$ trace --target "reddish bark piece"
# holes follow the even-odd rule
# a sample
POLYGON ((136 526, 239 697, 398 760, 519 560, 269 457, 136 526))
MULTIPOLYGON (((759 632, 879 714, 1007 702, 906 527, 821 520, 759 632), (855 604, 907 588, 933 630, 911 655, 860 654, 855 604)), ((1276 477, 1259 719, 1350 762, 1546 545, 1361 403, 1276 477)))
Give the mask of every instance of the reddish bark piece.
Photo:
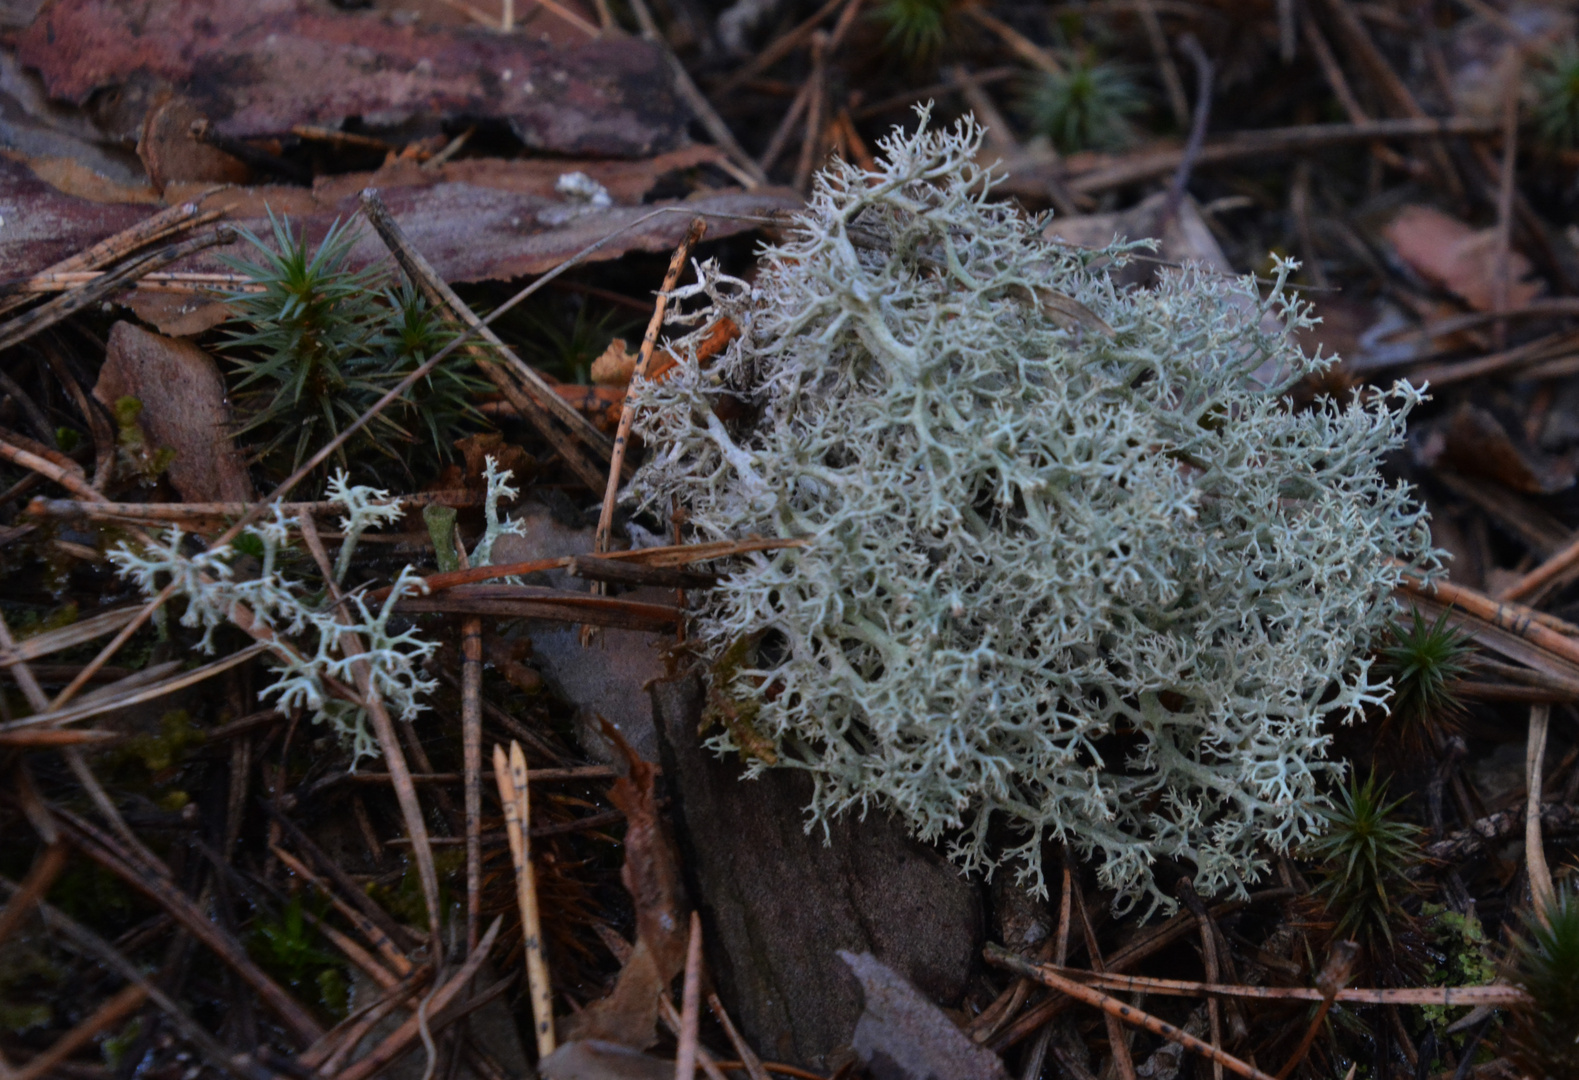
MULTIPOLYGON (((1489 311, 1497 309, 1497 238, 1496 229, 1474 230, 1468 225, 1428 206, 1407 206, 1382 230, 1401 259, 1434 285, 1455 294, 1476 310, 1489 311)), ((1530 262, 1515 250, 1508 255, 1507 305, 1512 308, 1522 307, 1544 290, 1540 281, 1525 280, 1533 272, 1530 262)))
MULTIPOLYGON (((773 212, 800 206, 800 197, 785 189, 719 190, 676 203, 613 207, 588 213, 556 227, 539 219, 538 211, 565 206, 562 200, 449 181, 432 186, 382 188, 386 204, 407 229, 408 235, 447 281, 499 280, 545 272, 583 248, 666 204, 676 207, 618 235, 591 256, 589 261, 617 258, 630 251, 670 252, 695 214, 708 214, 710 237, 719 238, 758 228, 760 220, 773 212)), ((157 212, 139 205, 109 205, 62 193, 39 178, 27 165, 0 157, 0 258, 7 279, 23 279, 157 212)), ((360 174, 358 185, 331 198, 307 188, 276 186, 226 189, 203 198, 204 208, 227 208, 231 220, 263 236, 270 233, 265 207, 285 216, 315 244, 335 220, 347 220, 358 211, 357 193, 371 174, 360 174)), ((387 252, 369 229, 351 254, 353 267, 387 259, 387 252)), ((182 262, 176 269, 186 271, 227 271, 231 269, 205 253, 182 262)), ((203 196, 200 185, 170 184, 165 199, 173 204, 203 196)), ((580 162, 557 162, 559 172, 588 164, 580 162)))
POLYGON ((117 400, 129 395, 143 402, 138 421, 151 444, 176 451, 168 472, 172 485, 188 502, 249 501, 255 497, 245 466, 230 437, 224 383, 214 359, 192 343, 149 333, 127 322, 117 322, 110 332, 106 359, 93 395, 112 409, 117 400))
POLYGON ((27 165, 0 157, 0 241, 0 273, 7 281, 24 278, 77 253, 157 212, 157 207, 107 204, 64 193, 42 180, 27 165))
POLYGON ((686 111, 674 94, 671 74, 658 47, 637 38, 612 38, 555 46, 524 35, 502 35, 484 30, 406 24, 372 13, 334 12, 305 0, 262 0, 247 4, 217 4, 207 0, 61 0, 47 8, 16 40, 21 63, 38 70, 50 95, 82 104, 98 89, 150 85, 179 89, 227 136, 243 138, 284 133, 297 123, 333 127, 352 116, 377 129, 456 116, 507 121, 522 140, 535 149, 591 156, 634 157, 670 149, 685 143, 686 111))

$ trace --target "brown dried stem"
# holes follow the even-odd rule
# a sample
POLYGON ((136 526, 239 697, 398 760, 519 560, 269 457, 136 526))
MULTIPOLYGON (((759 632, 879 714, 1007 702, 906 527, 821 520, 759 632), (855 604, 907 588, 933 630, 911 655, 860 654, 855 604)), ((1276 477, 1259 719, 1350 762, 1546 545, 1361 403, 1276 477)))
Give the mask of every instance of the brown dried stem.
MULTIPOLYGON (((343 656, 352 660, 352 672, 365 709, 390 772, 391 781, 414 852, 427 910, 432 956, 442 955, 438 879, 421 804, 393 722, 365 659, 357 659, 365 651, 360 635, 348 630, 340 636, 339 648, 343 656)), ((340 602, 342 597, 332 569, 312 518, 306 517, 299 522, 303 539, 316 562, 342 624, 349 624, 349 614, 340 602)))
POLYGON ((556 1045, 553 1023, 551 988, 542 939, 536 886, 527 834, 530 810, 528 776, 524 754, 518 742, 512 741, 508 757, 501 746, 495 745, 493 760, 496 780, 505 812, 509 842, 516 873, 518 903, 522 917, 523 942, 539 1060, 552 1054, 556 1045))
POLYGON ((1285 1080, 1304 1059, 1338 994, 1351 976, 1359 951, 1357 944, 1351 941, 1340 941, 1333 944, 1321 971, 1317 977, 1317 985, 1322 997, 1314 1016, 1295 1052, 1277 1075, 1276 1080, 1285 1080))
POLYGON ((1182 1045, 1185 1049, 1221 1064, 1247 1080, 1274 1080, 1270 1076, 1244 1061, 1192 1036, 1172 1025, 1106 994, 1090 988, 1045 967, 1029 962, 998 946, 989 944, 983 953, 988 962, 1033 979, 1072 998, 1100 1009, 1106 1017, 1137 1027, 1182 1045))
POLYGON ((683 985, 675 1073, 675 1080, 694 1080, 697 1061, 700 1016, 702 935, 700 914, 693 910, 690 917, 689 935, 683 985))
POLYGON ((462 625, 462 718, 467 896, 467 937, 469 949, 474 949, 480 932, 481 888, 481 788, 482 766, 482 709, 481 692, 483 668, 482 623, 480 618, 470 617, 462 625))
MULTIPOLYGON (((672 254, 647 328, 644 334, 639 353, 631 378, 631 386, 645 379, 663 322, 670 294, 678 284, 691 250, 702 238, 706 230, 705 220, 699 217, 693 219, 686 233, 672 254)), ((610 468, 604 488, 604 497, 594 541, 594 553, 602 553, 608 551, 615 503, 619 488, 629 434, 634 420, 635 404, 628 393, 623 404, 610 458, 610 468)))

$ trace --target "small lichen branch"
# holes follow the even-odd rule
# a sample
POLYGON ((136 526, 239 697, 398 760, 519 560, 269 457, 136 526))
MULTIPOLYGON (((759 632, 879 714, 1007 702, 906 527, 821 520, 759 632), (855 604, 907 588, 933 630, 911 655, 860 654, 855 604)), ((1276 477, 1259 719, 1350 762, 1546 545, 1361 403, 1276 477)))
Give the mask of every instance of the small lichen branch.
MULTIPOLYGON (((1151 873, 1157 858, 1189 860, 1201 893, 1242 892, 1283 852, 1321 828, 1330 721, 1349 721, 1388 695, 1366 655, 1391 613, 1386 598, 1405 570, 1437 572, 1423 509, 1379 472, 1419 394, 1409 387, 1292 411, 1283 392, 1332 360, 1303 354, 1291 335, 1313 320, 1284 286, 1293 265, 1280 262, 1271 288, 1190 268, 1163 274, 1150 289, 1120 288, 1109 275, 1138 245, 1089 252, 1044 241, 1045 221, 991 200, 992 174, 974 164, 982 130, 968 119, 949 131, 928 131, 925 111, 916 134, 893 133, 876 175, 836 162, 823 173, 787 241, 764 252, 750 286, 706 263, 686 296, 706 305, 676 317, 701 326, 669 347, 692 358, 710 323, 727 315, 743 332, 711 369, 684 363, 665 380, 634 387, 648 458, 625 498, 664 521, 677 501, 692 537, 713 540, 756 534, 808 538, 809 546, 755 555, 709 595, 695 625, 699 643, 716 658, 749 642, 744 663, 715 664, 715 687, 772 753, 750 752, 751 767, 796 766, 816 779, 808 826, 850 809, 892 808, 971 871, 1017 863, 1020 879, 1042 890, 1041 844, 1053 838, 1100 857, 1099 878, 1126 911, 1142 898, 1171 909, 1151 873)), ((719 751, 742 749, 728 730, 711 741, 719 751)))
MULTIPOLYGON (((184 550, 185 536, 179 528, 170 530, 164 542, 137 549, 123 542, 108 555, 121 574, 151 598, 170 580, 187 604, 180 625, 204 631, 199 648, 212 654, 214 630, 228 620, 236 604, 246 604, 261 624, 306 645, 275 669, 277 680, 259 693, 262 700, 274 698, 281 713, 300 706, 311 711, 314 722, 328 724, 352 750, 354 762, 380 753, 363 708, 330 696, 324 680, 331 678, 350 683, 352 661, 367 660, 373 682, 394 715, 409 722, 427 707, 418 699, 436 689, 437 683, 421 676, 421 665, 438 646, 420 638, 413 627, 396 633, 389 626, 398 599, 425 590, 420 577, 409 565, 402 569, 383 605, 373 610, 356 592, 345 600, 352 617, 344 623, 337 617, 321 584, 316 590, 281 574, 278 563, 300 523, 275 503, 271 516, 245 529, 260 565, 255 576, 240 578, 236 571, 237 548, 228 545, 190 555, 184 550), (367 649, 349 658, 340 650, 341 639, 350 632, 361 636, 367 649)), ((345 509, 340 523, 345 536, 335 571, 337 580, 343 579, 356 543, 365 530, 394 520, 404 513, 384 490, 350 485, 342 471, 328 483, 328 498, 345 509)))

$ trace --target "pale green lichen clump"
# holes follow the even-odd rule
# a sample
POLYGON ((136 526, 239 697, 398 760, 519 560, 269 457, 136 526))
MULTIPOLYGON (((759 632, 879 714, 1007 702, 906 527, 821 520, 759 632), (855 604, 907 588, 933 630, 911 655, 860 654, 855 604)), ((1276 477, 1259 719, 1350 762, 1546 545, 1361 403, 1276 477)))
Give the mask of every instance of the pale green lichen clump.
POLYGON ((813 774, 812 820, 875 804, 897 810, 923 839, 947 837, 952 855, 969 870, 1016 861, 1022 878, 1041 888, 1041 844, 1051 837, 1100 856, 1100 878, 1126 908, 1144 895, 1168 905, 1150 870, 1157 857, 1189 860, 1200 892, 1240 891, 1266 871, 1268 853, 1290 849, 1320 827, 1328 720, 1348 720, 1387 694, 1365 655, 1405 566, 1434 568, 1423 510, 1378 472, 1382 456, 1400 444, 1412 389, 1292 411, 1282 392, 1331 361, 1304 355, 1290 336, 1309 316, 1278 282, 1263 299, 1254 283, 1191 270, 1166 271, 1150 289, 1122 288, 1108 275, 1133 249, 1077 250, 1044 241, 1041 221, 989 200, 990 176, 973 163, 981 133, 969 120, 950 132, 927 132, 889 137, 879 174, 831 165, 783 245, 767 249, 749 286, 703 266, 696 334, 673 345, 681 356, 723 315, 743 332, 714 367, 684 363, 666 381, 638 386, 639 430, 651 454, 627 495, 664 519, 675 500, 695 538, 806 537, 808 547, 757 554, 709 595, 695 625, 732 727, 713 744, 813 774), (732 396, 752 417, 725 423, 713 407, 732 396))
MULTIPOLYGON (((227 544, 189 554, 184 532, 173 527, 163 540, 134 546, 123 541, 107 554, 121 576, 137 585, 145 597, 154 597, 168 584, 173 586, 172 598, 186 601, 181 626, 204 631, 197 649, 212 654, 214 633, 233 616, 237 604, 247 605, 255 622, 296 644, 278 657, 274 682, 259 692, 260 700, 273 699, 282 714, 301 707, 333 730, 352 753, 352 768, 364 757, 375 757, 381 752, 362 706, 330 695, 327 679, 353 684, 356 664, 366 662, 370 680, 393 716, 408 723, 429 707, 420 699, 435 691, 439 683, 423 676, 423 664, 439 647, 411 626, 398 630, 390 626, 399 599, 427 591, 421 575, 408 565, 397 574, 383 603, 371 606, 358 589, 336 604, 324 582, 311 583, 285 576, 279 563, 303 524, 277 501, 270 508, 270 516, 242 530, 259 562, 256 571, 246 576, 237 575, 238 546, 227 544), (347 652, 344 642, 354 633, 363 651, 347 652)), ((405 512, 386 490, 350 485, 344 471, 337 471, 327 485, 328 500, 341 508, 340 526, 344 536, 333 572, 336 586, 343 584, 357 544, 366 531, 398 520, 405 512)), ((499 502, 518 493, 509 483, 512 473, 486 458, 485 532, 471 558, 475 565, 490 565, 492 547, 501 535, 521 532, 519 523, 499 517, 499 502)))

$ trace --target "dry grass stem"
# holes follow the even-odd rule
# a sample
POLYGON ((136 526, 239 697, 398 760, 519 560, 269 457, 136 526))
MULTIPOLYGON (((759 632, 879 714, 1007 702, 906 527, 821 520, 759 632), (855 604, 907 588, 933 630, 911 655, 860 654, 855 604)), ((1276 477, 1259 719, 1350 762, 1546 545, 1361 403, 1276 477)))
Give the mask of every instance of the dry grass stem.
MULTIPOLYGON (((706 221, 696 217, 671 256, 652 314, 642 340, 638 357, 631 378, 632 385, 645 379, 663 322, 670 294, 678 284, 691 250, 706 233, 706 221)), ((604 487, 604 497, 594 540, 594 553, 600 554, 608 551, 614 510, 622 475, 628 441, 635 414, 634 403, 628 394, 623 404, 610 458, 609 473, 604 487)))
POLYGON ((524 753, 518 742, 512 741, 508 758, 502 746, 495 745, 493 759, 495 775, 505 813, 508 838, 516 875, 517 898, 522 920, 523 945, 539 1060, 552 1054, 556 1047, 552 1008, 551 986, 542 939, 537 893, 528 840, 529 816, 529 780, 524 753))

